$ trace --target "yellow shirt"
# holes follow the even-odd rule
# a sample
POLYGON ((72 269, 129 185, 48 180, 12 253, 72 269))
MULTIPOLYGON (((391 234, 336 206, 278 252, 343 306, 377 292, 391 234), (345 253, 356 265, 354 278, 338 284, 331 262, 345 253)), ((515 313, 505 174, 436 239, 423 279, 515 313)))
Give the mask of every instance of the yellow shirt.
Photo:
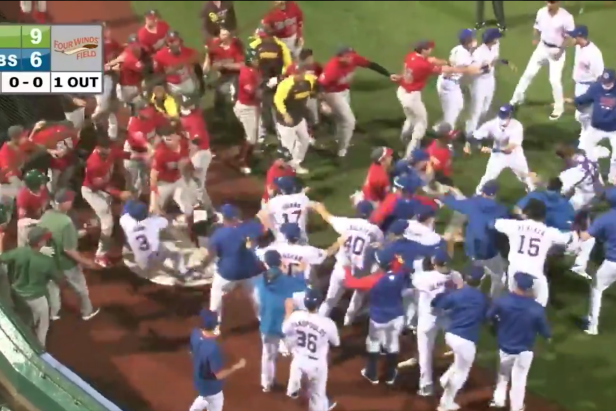
MULTIPOLYGON (((154 105, 157 110, 158 111, 171 117, 178 117, 179 113, 178 106, 175 100, 172 96, 166 95, 163 104, 163 108, 159 107, 158 105, 154 105)), ((156 98, 152 95, 151 103, 155 103, 156 98)))
MULTIPOLYGON (((281 48, 283 61, 283 68, 281 74, 285 74, 286 70, 293 62, 290 50, 285 44, 276 37, 273 38, 277 45, 281 48)), ((256 49, 262 41, 260 37, 258 37, 249 43, 249 48, 256 49)))
MULTIPOLYGON (((283 115, 287 114, 287 110, 286 103, 287 99, 292 91, 295 84, 294 76, 290 76, 280 82, 277 86, 276 92, 274 96, 274 104, 276 109, 279 113, 283 115)), ((309 82, 313 90, 315 86, 317 79, 315 75, 309 74, 304 74, 305 80, 309 82)))

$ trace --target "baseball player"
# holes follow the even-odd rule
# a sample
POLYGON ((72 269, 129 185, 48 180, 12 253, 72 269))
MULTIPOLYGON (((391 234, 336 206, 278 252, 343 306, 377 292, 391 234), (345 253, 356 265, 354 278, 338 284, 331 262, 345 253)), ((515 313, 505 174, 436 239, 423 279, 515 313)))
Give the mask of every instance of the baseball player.
POLYGON ((565 161, 565 169, 558 175, 562 183, 562 193, 569 195, 571 204, 576 212, 587 208, 591 203, 603 190, 603 180, 601 176, 598 162, 591 160, 584 151, 575 149, 574 147, 567 145, 559 145, 556 149, 556 155, 565 161))
POLYGON ((206 187, 207 173, 213 157, 210 147, 210 136, 202 112, 199 107, 199 96, 185 96, 182 100, 180 111, 180 122, 183 132, 190 142, 190 154, 191 162, 194 168, 194 179, 197 184, 197 193, 198 201, 203 207, 207 211, 213 214, 215 212, 210 198, 207 192, 206 187))
MULTIPOLYGON (((323 66, 313 58, 313 50, 308 48, 303 48, 299 53, 297 61, 286 67, 285 76, 291 76, 295 74, 300 70, 304 70, 308 74, 313 75, 318 78, 323 73, 323 66)), ((315 141, 312 134, 319 122, 319 104, 317 98, 310 98, 307 103, 307 118, 309 129, 311 136, 311 145, 314 145, 315 141)))
MULTIPOLYGON (((566 33, 575 40, 575 56, 573 72, 573 80, 575 84, 574 92, 576 97, 584 94, 592 84, 594 84, 604 71, 605 67, 602 54, 597 45, 588 39, 589 33, 587 26, 583 25, 578 25, 574 30, 566 33)), ((581 110, 576 110, 575 119, 580 123, 581 127, 580 140, 590 124, 590 108, 586 107, 581 110)))
POLYGON ((391 271, 391 263, 394 259, 394 255, 388 248, 376 252, 374 258, 381 270, 361 278, 353 277, 348 269, 345 273, 345 284, 348 288, 361 290, 369 294, 369 315, 370 319, 368 336, 366 342, 366 348, 368 355, 366 366, 361 370, 361 375, 374 385, 379 384, 379 378, 377 374, 377 363, 382 347, 385 352, 386 365, 384 378, 387 385, 393 385, 397 377, 397 359, 400 347, 399 340, 404 324, 403 294, 406 289, 410 287, 411 282, 409 273, 403 269, 396 271, 391 271))
POLYGON ((547 321, 544 308, 534 300, 533 289, 537 277, 523 272, 516 272, 511 277, 514 285, 511 292, 494 301, 487 314, 487 318, 495 325, 500 358, 497 377, 496 386, 490 406, 494 408, 504 408, 507 401, 507 389, 510 382, 509 401, 511 411, 525 411, 524 401, 526 391, 527 377, 534 357, 533 348, 537 333, 550 342, 551 334, 547 321))
POLYGON ((525 184, 529 192, 535 190, 535 185, 529 174, 528 164, 522 147, 523 139, 523 126, 518 120, 513 118, 513 106, 508 103, 500 107, 497 117, 483 124, 473 135, 471 142, 467 142, 464 148, 465 153, 470 153, 471 143, 485 139, 490 138, 494 140, 492 148, 486 147, 481 147, 481 152, 491 154, 486 166, 486 170, 477 187, 476 193, 480 195, 483 185, 490 181, 497 179, 502 171, 508 168, 514 173, 518 180, 525 184))
POLYGON ((393 149, 386 147, 378 147, 372 150, 370 158, 372 162, 368 170, 367 175, 361 190, 354 193, 351 197, 352 202, 355 206, 361 201, 365 200, 369 201, 376 206, 385 198, 390 190, 390 177, 389 172, 392 167, 393 157, 393 149))
POLYGON ((616 146, 616 72, 612 69, 606 69, 600 77, 599 81, 591 86, 585 93, 575 98, 573 103, 578 107, 591 107, 591 113, 590 124, 586 129, 580 141, 579 148, 585 151, 585 152, 590 159, 595 160, 608 157, 609 151, 605 148, 597 145, 604 139, 609 139, 612 150, 609 173, 609 180, 612 181, 616 178, 616 146))
POLYGON ((251 48, 247 48, 244 56, 245 64, 239 69, 236 101, 233 108, 234 113, 244 129, 245 139, 240 156, 241 165, 240 170, 245 174, 250 174, 251 172, 249 165, 253 151, 258 141, 259 133, 260 113, 260 92, 261 77, 258 68, 258 62, 255 50, 251 48))
POLYGON ((26 16, 30 16, 36 23, 40 24, 44 24, 48 23, 49 18, 47 12, 47 1, 20 1, 20 9, 22 16, 22 20, 26 16))
POLYGON ((417 343, 418 361, 420 372, 418 396, 430 396, 434 394, 433 383, 433 351, 438 331, 444 329, 446 318, 433 309, 433 299, 438 295, 444 292, 454 277, 459 276, 458 272, 453 272, 449 267, 449 257, 445 250, 440 249, 431 259, 432 269, 423 270, 414 274, 412 280, 412 284, 416 291, 417 299, 417 343))
POLYGON ((440 378, 440 383, 444 390, 437 411, 456 411, 461 408, 455 401, 456 395, 466 382, 475 358, 480 331, 489 307, 488 299, 480 290, 481 279, 484 275, 483 267, 475 266, 470 269, 463 282, 458 279, 454 279, 454 290, 450 292, 445 292, 437 296, 432 300, 431 304, 434 309, 445 311, 448 319, 445 335, 445 341, 447 345, 453 352, 454 359, 452 364, 440 378))
MULTIPOLYGON (((457 121, 464 107, 464 99, 460 85, 463 75, 459 73, 449 74, 445 74, 441 73, 437 80, 437 91, 443 113, 443 117, 441 121, 435 125, 436 130, 440 124, 447 124, 455 129, 457 121)), ((475 31, 470 29, 463 29, 458 34, 458 40, 460 44, 456 46, 450 51, 449 60, 451 67, 468 67, 474 63, 472 55, 473 51, 477 45, 475 37, 475 31)))
MULTIPOLYGON (((383 234, 379 228, 367 220, 373 210, 372 204, 366 200, 362 200, 355 206, 356 218, 338 217, 331 215, 322 203, 315 203, 314 209, 345 241, 336 256, 336 262, 332 271, 326 297, 319 309, 319 314, 326 317, 330 315, 333 308, 337 305, 345 290, 344 281, 346 268, 350 267, 352 275, 359 277, 371 272, 372 266, 366 263, 369 246, 375 244, 383 242, 383 234)), ((359 291, 355 291, 351 299, 344 318, 344 325, 347 326, 351 324, 357 315, 364 300, 365 294, 359 291)))
POLYGON ((255 253, 251 248, 251 242, 266 232, 269 228, 267 220, 262 212, 257 215, 259 221, 255 224, 243 223, 240 219, 240 212, 234 205, 224 204, 220 209, 222 225, 214 231, 207 246, 207 255, 202 264, 205 268, 212 262, 216 261, 217 270, 214 275, 210 295, 210 309, 218 314, 220 324, 222 319, 222 300, 224 296, 238 286, 243 287, 251 300, 254 310, 258 313, 258 301, 252 279, 262 273, 262 265, 255 253))
POLYGON ((136 35, 134 33, 128 37, 126 46, 118 58, 106 63, 105 70, 112 70, 118 72, 118 81, 116 87, 116 95, 120 102, 129 105, 140 96, 142 83, 144 79, 144 74, 151 69, 151 64, 145 64, 146 54, 139 42, 136 35))
POLYGON ((155 215, 150 215, 146 204, 134 201, 129 201, 125 204, 124 212, 119 221, 125 236, 128 245, 134 256, 135 262, 141 270, 154 271, 162 266, 166 260, 171 260, 173 266, 181 276, 187 275, 188 271, 183 254, 174 252, 167 249, 161 241, 161 232, 168 228, 169 224, 168 220, 163 217, 155 215))
POLYGON ((287 395, 292 398, 298 398, 302 380, 307 383, 306 390, 308 394, 310 411, 332 410, 337 403, 329 401, 326 392, 328 373, 328 358, 330 345, 334 347, 340 347, 340 336, 337 326, 330 318, 322 316, 317 312, 323 296, 317 291, 310 288, 305 294, 303 303, 306 310, 296 310, 285 319, 282 328, 287 346, 291 349, 293 357, 290 367, 289 382, 287 389, 287 395))
POLYGON ((587 318, 588 323, 585 332, 590 335, 598 335, 599 318, 601 309, 603 292, 616 281, 616 189, 610 188, 604 192, 604 197, 611 209, 596 218, 592 223, 586 232, 580 234, 581 241, 586 241, 593 238, 603 242, 604 254, 604 260, 595 275, 590 294, 589 312, 587 318))
POLYGON ((510 104, 515 106, 523 103, 527 89, 542 66, 547 63, 549 68, 549 79, 552 89, 554 104, 553 112, 549 116, 549 120, 558 120, 564 112, 564 100, 562 82, 562 73, 565 63, 566 55, 565 51, 566 39, 566 33, 575 30, 574 17, 560 5, 561 1, 547 1, 545 6, 537 12, 534 28, 533 45, 537 46, 530 59, 527 66, 518 83, 511 99, 510 104))
POLYGON ((278 194, 270 199, 263 210, 270 216, 272 229, 276 241, 284 240, 284 237, 280 231, 281 226, 286 223, 294 223, 298 224, 301 230, 301 237, 303 242, 307 241, 307 233, 306 229, 308 213, 313 207, 314 203, 310 200, 304 191, 299 191, 298 181, 293 177, 281 177, 274 180, 274 184, 277 188, 278 194))
POLYGON ((39 171, 34 169, 27 172, 23 177, 24 186, 19 189, 16 199, 17 215, 17 242, 19 247, 27 244, 29 230, 37 223, 44 211, 48 208, 50 199, 49 194, 45 186, 47 180, 46 176, 39 171))
POLYGON ((535 278, 533 288, 536 300, 542 305, 546 307, 549 297, 548 282, 544 272, 545 260, 551 248, 555 245, 567 245, 572 239, 571 233, 563 233, 556 229, 548 226, 544 223, 546 216, 546 207, 540 200, 530 199, 522 212, 527 218, 523 220, 497 219, 494 224, 494 228, 509 238, 508 272, 509 290, 514 289, 513 275, 522 269, 535 278))
POLYGON ((465 135, 472 136, 478 126, 480 121, 487 113, 491 106, 496 87, 495 70, 495 66, 500 63, 507 63, 509 62, 500 58, 500 45, 499 40, 503 34, 496 28, 489 28, 482 33, 482 44, 475 49, 472 54, 473 63, 483 66, 489 66, 488 71, 472 77, 470 91, 471 91, 470 112, 465 128, 465 135))
POLYGON ((288 305, 293 306, 293 294, 307 291, 305 279, 292 276, 287 276, 283 271, 281 254, 274 250, 268 250, 263 257, 266 270, 255 282, 255 289, 259 303, 259 313, 260 323, 259 328, 262 339, 261 378, 261 384, 263 392, 270 392, 275 382, 275 365, 280 343, 284 336, 283 323, 288 305))
POLYGON ((290 152, 285 147, 278 147, 276 154, 276 158, 270 167, 267 171, 265 181, 265 188, 261 202, 262 209, 269 199, 276 195, 277 189, 274 183, 279 177, 295 177, 295 171, 291 165, 289 164, 292 159, 290 152))
POLYGON ((148 54, 152 55, 165 46, 166 37, 170 30, 168 23, 161 19, 157 10, 151 9, 144 12, 144 24, 139 29, 137 33, 137 38, 141 46, 148 54))
POLYGON ((199 82, 195 74, 194 69, 195 65, 200 66, 198 60, 198 53, 193 49, 184 45, 183 40, 177 31, 171 31, 166 34, 165 41, 166 45, 155 53, 153 58, 155 70, 165 75, 165 82, 170 93, 176 96, 197 94, 199 90, 199 82))
POLYGON ((98 247, 96 253, 95 262, 104 267, 110 266, 110 262, 108 256, 111 246, 111 238, 113 231, 114 219, 111 208, 113 197, 125 201, 131 197, 132 193, 128 191, 122 191, 114 187, 111 181, 113 173, 114 166, 123 153, 111 148, 108 138, 98 138, 97 145, 86 161, 85 173, 81 190, 82 196, 86 202, 90 205, 100 223, 101 230, 98 247))
POLYGON ((336 127, 336 140, 338 144, 338 157, 345 157, 356 126, 356 119, 350 104, 350 84, 356 68, 361 67, 367 68, 389 78, 392 82, 400 81, 400 76, 391 73, 382 66, 365 58, 349 47, 341 47, 336 54, 324 65, 323 72, 319 78, 318 82, 324 94, 323 97, 333 115, 336 127))
POLYGON ((401 140, 405 142, 412 132, 411 140, 406 148, 406 157, 409 158, 412 152, 419 147, 427 129, 428 121, 426 108, 421 98, 421 92, 432 75, 449 74, 465 74, 472 75, 481 72, 476 66, 472 65, 464 67, 449 67, 447 61, 435 58, 430 56, 434 48, 434 42, 424 40, 415 45, 414 51, 405 55, 402 75, 395 75, 390 78, 398 84, 397 97, 400 102, 406 118, 401 131, 401 140))
POLYGON ((226 27, 234 33, 237 31, 237 19, 233 1, 205 1, 203 4, 200 15, 202 24, 202 31, 206 40, 217 35, 220 25, 224 23, 226 27))
POLYGON ((484 267, 491 280, 490 295, 492 299, 499 296, 505 287, 505 262, 497 249, 497 233, 492 227, 494 220, 508 217, 507 207, 496 201, 495 197, 500 189, 497 181, 488 181, 482 188, 481 194, 465 199, 457 199, 449 194, 439 199, 445 206, 463 214, 467 217, 467 222, 465 232, 464 249, 466 256, 472 260, 476 265, 484 267))
POLYGON ((224 402, 223 383, 232 374, 246 366, 246 361, 243 357, 230 367, 225 367, 221 350, 216 338, 216 330, 218 326, 218 321, 215 313, 204 308, 200 313, 200 327, 192 329, 190 337, 190 350, 193 368, 193 383, 198 394, 188 411, 222 411, 224 402))
POLYGON ((296 60, 304 45, 303 31, 304 19, 302 11, 298 4, 293 1, 273 1, 274 6, 264 17, 261 22, 262 25, 266 25, 272 27, 273 31, 273 35, 286 45, 290 52, 292 57, 296 60))

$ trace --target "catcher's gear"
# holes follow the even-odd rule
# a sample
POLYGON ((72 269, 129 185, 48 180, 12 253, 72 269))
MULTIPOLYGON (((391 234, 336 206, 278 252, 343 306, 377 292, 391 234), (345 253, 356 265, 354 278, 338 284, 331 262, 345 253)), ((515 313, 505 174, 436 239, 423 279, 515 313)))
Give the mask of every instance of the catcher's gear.
POLYGON ((33 169, 27 172, 24 176, 23 180, 25 185, 29 190, 34 191, 38 191, 41 187, 47 183, 47 179, 45 175, 38 170, 33 169))

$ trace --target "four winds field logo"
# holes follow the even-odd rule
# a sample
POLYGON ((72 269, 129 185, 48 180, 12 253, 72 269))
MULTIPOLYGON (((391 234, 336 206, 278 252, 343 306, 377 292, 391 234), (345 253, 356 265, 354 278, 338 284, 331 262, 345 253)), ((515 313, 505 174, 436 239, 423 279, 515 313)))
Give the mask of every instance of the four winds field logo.
POLYGON ((53 47, 55 51, 66 55, 73 56, 73 55, 78 59, 82 59, 96 57, 97 53, 96 49, 99 47, 99 38, 92 36, 85 36, 83 37, 77 37, 72 40, 63 42, 55 40, 54 41, 53 47))

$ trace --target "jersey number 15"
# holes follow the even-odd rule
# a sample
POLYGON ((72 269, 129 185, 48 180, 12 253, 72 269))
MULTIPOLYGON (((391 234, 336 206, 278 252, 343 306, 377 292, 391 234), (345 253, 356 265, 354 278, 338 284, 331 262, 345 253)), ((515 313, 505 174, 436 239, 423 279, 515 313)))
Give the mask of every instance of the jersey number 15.
POLYGON ((528 238, 528 242, 526 236, 521 236, 518 251, 519 254, 525 254, 529 256, 534 257, 538 256, 540 248, 540 239, 534 237, 528 238))
POLYGON ((318 336, 312 333, 308 333, 304 331, 298 331, 298 337, 297 344, 299 347, 306 348, 310 353, 315 354, 317 349, 317 345, 316 344, 318 336))

